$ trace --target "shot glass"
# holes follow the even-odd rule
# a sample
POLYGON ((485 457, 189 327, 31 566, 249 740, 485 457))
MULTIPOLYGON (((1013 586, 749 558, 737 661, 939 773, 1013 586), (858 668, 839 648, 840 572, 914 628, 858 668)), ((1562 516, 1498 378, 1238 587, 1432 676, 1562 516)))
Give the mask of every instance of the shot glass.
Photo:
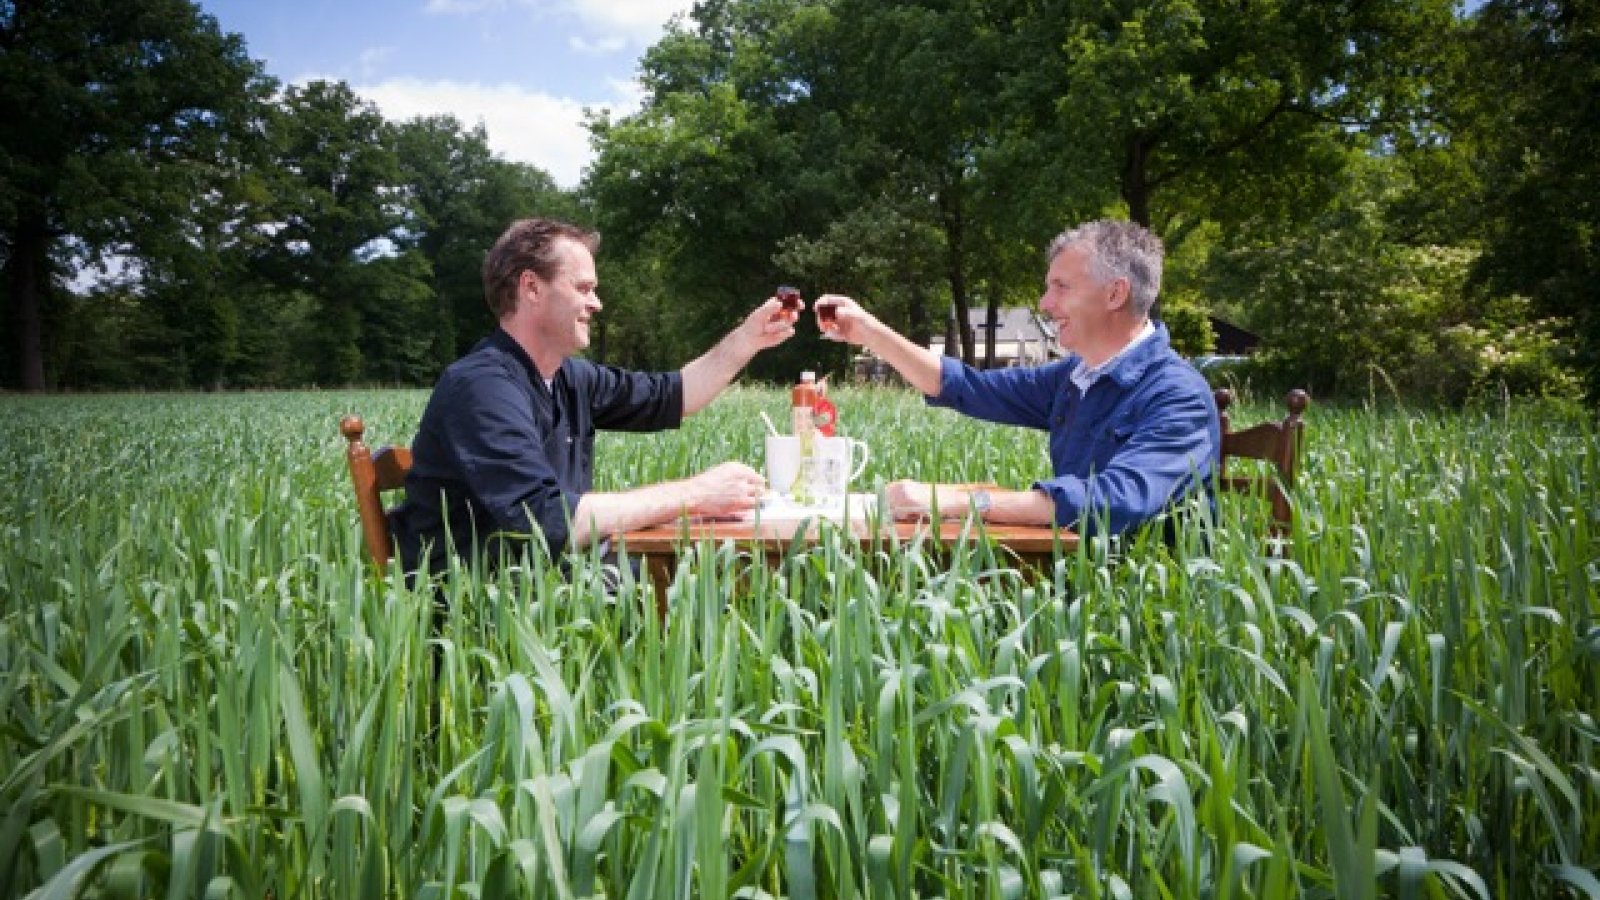
POLYGON ((819 326, 824 330, 832 330, 837 324, 836 315, 837 303, 823 303, 815 306, 815 310, 819 326))
POLYGON ((795 313, 799 311, 802 300, 800 292, 797 288, 787 285, 781 285, 775 290, 775 295, 780 301, 786 312, 795 313))

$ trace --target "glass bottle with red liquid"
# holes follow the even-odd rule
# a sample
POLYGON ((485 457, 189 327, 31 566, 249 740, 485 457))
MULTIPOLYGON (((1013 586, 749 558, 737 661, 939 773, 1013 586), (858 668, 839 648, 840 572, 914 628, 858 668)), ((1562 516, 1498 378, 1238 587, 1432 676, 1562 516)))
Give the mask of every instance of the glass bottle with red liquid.
POLYGON ((793 387, 791 396, 793 433, 798 437, 800 446, 800 465, 793 489, 794 500, 803 505, 812 503, 812 484, 815 465, 815 414, 818 395, 814 372, 806 371, 801 374, 800 382, 793 387))

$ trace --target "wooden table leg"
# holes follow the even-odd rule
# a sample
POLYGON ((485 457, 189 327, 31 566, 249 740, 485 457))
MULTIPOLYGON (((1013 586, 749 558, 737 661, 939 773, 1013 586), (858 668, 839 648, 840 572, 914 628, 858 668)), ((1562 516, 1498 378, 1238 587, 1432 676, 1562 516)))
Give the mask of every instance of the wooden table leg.
POLYGON ((665 623, 668 611, 667 593, 673 577, 675 568, 675 556, 671 554, 651 553, 645 556, 646 568, 655 598, 657 612, 661 623, 665 623))

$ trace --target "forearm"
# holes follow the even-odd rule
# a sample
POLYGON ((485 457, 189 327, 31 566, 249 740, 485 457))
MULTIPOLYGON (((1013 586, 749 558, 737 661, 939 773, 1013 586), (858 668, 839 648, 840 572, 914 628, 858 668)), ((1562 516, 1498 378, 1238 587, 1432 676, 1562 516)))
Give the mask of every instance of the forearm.
POLYGON ((681 368, 683 389, 684 415, 688 416, 704 408, 727 387, 754 355, 756 348, 747 346, 736 331, 727 335, 706 353, 681 368))
POLYGON ((930 397, 937 397, 941 390, 941 375, 940 354, 919 345, 880 323, 874 323, 862 344, 866 348, 890 364, 911 386, 930 397))
POLYGON ((722 516, 740 513, 757 506, 766 487, 761 473, 742 463, 728 461, 687 479, 646 486, 623 492, 584 494, 573 511, 569 544, 574 547, 582 547, 612 534, 672 521, 681 515, 722 516))
POLYGON ((1037 525, 1048 525, 1054 523, 1055 511, 1054 504, 1045 492, 1034 490, 1003 490, 990 492, 992 505, 984 517, 986 521, 1002 524, 1037 525))
POLYGON ((932 484, 906 481, 889 484, 889 499, 894 515, 898 518, 929 516, 936 510, 941 519, 960 518, 973 512, 973 494, 980 489, 988 493, 991 505, 983 517, 985 521, 1003 524, 1047 525, 1054 521, 1055 507, 1050 497, 1039 490, 1009 490, 972 484, 932 484))
POLYGON ((690 504, 690 492, 685 481, 661 483, 623 492, 592 492, 584 494, 572 514, 569 547, 580 549, 615 534, 671 521, 683 513, 690 504))

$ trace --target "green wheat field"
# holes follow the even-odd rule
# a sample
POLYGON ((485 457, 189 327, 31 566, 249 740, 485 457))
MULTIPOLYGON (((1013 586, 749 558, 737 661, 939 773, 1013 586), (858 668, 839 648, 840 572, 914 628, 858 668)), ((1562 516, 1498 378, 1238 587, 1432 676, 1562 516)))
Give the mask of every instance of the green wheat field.
MULTIPOLYGON (((701 545, 677 571, 664 624, 642 582, 607 593, 598 559, 571 559, 569 574, 534 556, 517 572, 453 571, 440 586, 449 610, 435 621, 431 595, 365 563, 337 419, 360 412, 374 444, 411 439, 426 393, 378 392, 0 399, 0 897, 275 898, 1315 898, 1600 897, 1600 438, 1592 412, 1523 403, 1453 413, 1313 404, 1291 556, 1270 554, 1262 510, 1238 501, 1187 521, 1176 542, 1086 543, 1042 573, 1024 573, 979 536, 948 554, 917 544, 861 550, 834 536, 770 569, 729 546, 701 545)), ((1047 470, 1043 437, 961 420, 898 390, 837 389, 844 432, 872 444, 867 489, 896 477, 1025 485, 1047 470)), ((782 391, 737 387, 677 433, 601 436, 600 489, 681 476, 729 458, 760 465, 761 411, 786 413, 782 391)), ((1277 398, 1250 396, 1235 422, 1282 414, 1277 398)))

